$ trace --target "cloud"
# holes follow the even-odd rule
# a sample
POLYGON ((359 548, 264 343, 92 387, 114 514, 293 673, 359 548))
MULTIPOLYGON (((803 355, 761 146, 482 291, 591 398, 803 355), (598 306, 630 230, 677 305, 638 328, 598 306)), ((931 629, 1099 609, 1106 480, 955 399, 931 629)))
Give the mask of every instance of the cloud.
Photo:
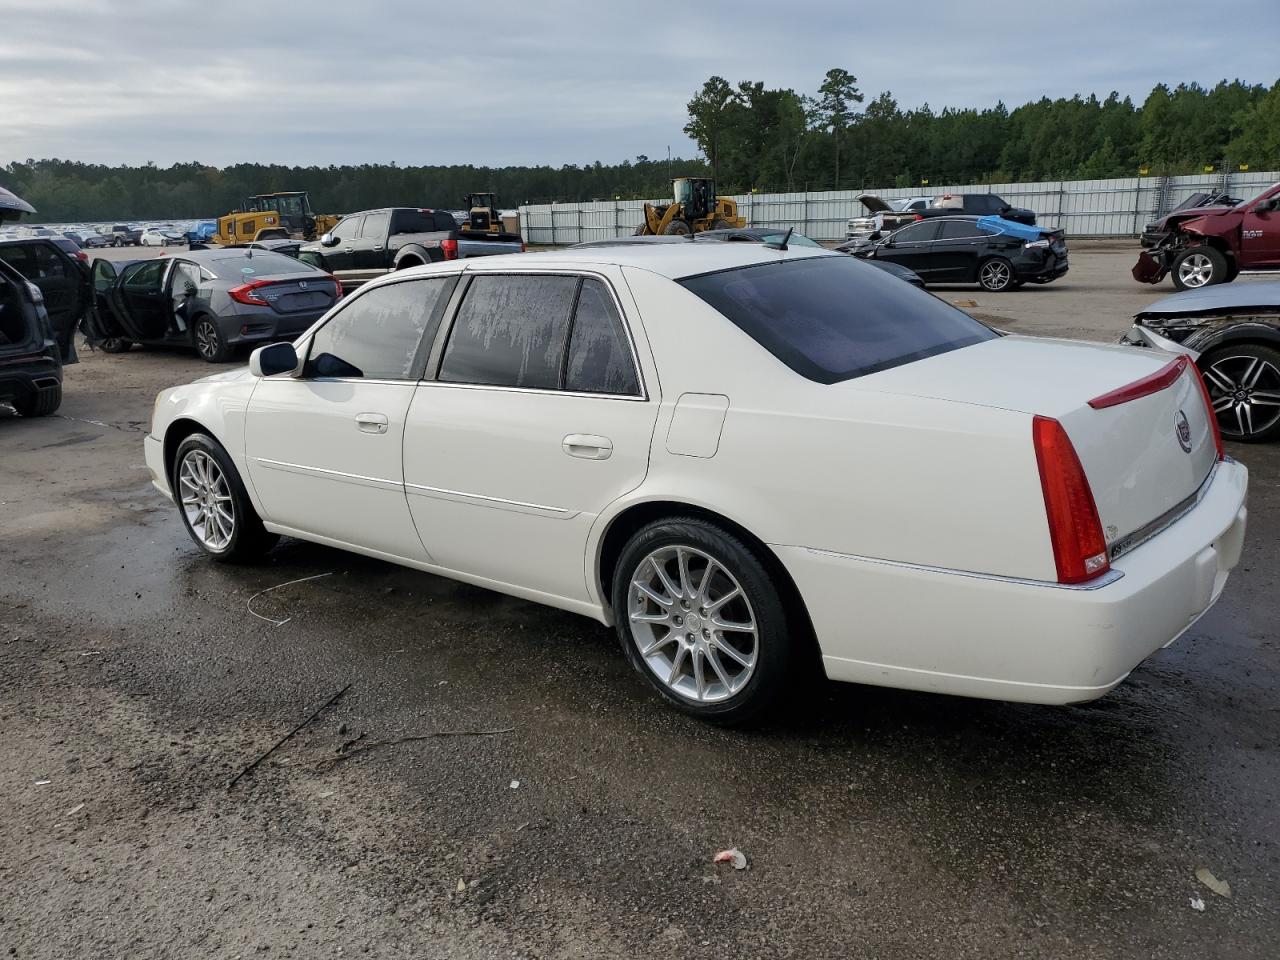
POLYGON ((981 106, 1113 90, 1142 99, 1156 82, 1276 81, 1272 43, 1280 18, 1275 0, 1236 0, 1230 17, 1250 30, 1188 30, 1204 4, 1173 0, 1152 16, 1115 15, 1115 3, 1090 0, 1052 7, 988 0, 979 16, 971 5, 937 1, 905 18, 897 7, 821 0, 705 0, 697 4, 495 0, 482 4, 425 4, 417 0, 287 3, 241 0, 6 0, 0 58, 0 161, 51 156, 109 163, 254 161, 311 164, 378 162, 560 165, 694 150, 682 133, 686 102, 710 74, 813 92, 829 66, 850 68, 868 95, 890 88, 903 106, 981 106))

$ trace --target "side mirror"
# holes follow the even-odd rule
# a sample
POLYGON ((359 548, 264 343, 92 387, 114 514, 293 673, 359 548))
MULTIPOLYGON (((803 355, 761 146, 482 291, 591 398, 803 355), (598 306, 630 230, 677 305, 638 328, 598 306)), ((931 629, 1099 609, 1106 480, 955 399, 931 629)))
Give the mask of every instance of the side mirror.
POLYGON ((250 372, 257 377, 265 377, 283 373, 293 373, 299 366, 298 355, 292 343, 278 343, 256 349, 251 353, 249 363, 250 372))
POLYGON ((328 247, 336 246, 339 240, 331 233, 324 233, 320 240, 321 246, 328 247))
POLYGON ((881 243, 881 246, 887 248, 891 248, 895 246, 895 242, 892 237, 884 239, 881 243))

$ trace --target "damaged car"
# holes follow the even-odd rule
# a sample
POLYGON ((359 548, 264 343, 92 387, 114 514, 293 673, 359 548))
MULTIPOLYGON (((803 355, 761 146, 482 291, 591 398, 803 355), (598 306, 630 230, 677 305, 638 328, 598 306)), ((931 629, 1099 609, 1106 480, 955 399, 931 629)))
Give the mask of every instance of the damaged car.
POLYGON ((92 309, 85 325, 89 342, 112 354, 127 351, 134 344, 190 346, 208 363, 228 362, 240 345, 294 338, 321 316, 343 295, 339 281, 324 271, 278 252, 250 249, 191 250, 178 256, 126 261, 95 259, 92 270, 92 309))
POLYGON ((892 201, 886 201, 877 196, 865 194, 856 198, 868 212, 866 216, 850 218, 847 224, 846 240, 863 239, 875 239, 917 220, 923 219, 923 211, 932 204, 934 197, 918 197, 892 201))
POLYGON ((1249 200, 1232 205, 1203 206, 1183 209, 1170 213, 1149 228, 1145 237, 1149 242, 1148 249, 1143 250, 1131 272, 1136 281, 1154 284, 1171 275, 1175 287, 1180 291, 1233 281, 1242 270, 1259 271, 1280 270, 1280 183, 1275 183, 1249 200))
POLYGON ((1240 200, 1220 191, 1212 192, 1194 192, 1163 216, 1147 224, 1140 239, 1143 248, 1150 248, 1157 245, 1167 231, 1165 223, 1170 216, 1189 210, 1205 207, 1233 207, 1239 204, 1240 200))
POLYGON ((1190 290, 1158 300, 1136 315, 1134 326, 1121 341, 1125 343, 1190 355, 1203 374, 1222 436, 1241 442, 1264 442, 1280 437, 1280 281, 1266 281, 1210 290, 1190 290))

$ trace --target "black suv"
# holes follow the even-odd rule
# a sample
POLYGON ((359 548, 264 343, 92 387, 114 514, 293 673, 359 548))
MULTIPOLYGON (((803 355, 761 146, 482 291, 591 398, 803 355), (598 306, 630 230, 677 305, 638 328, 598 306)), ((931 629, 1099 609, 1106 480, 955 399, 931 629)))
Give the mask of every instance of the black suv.
POLYGON ((39 290, 0 258, 0 402, 11 403, 21 416, 46 416, 56 411, 61 403, 63 353, 39 290))
POLYGON ((986 216, 995 216, 1032 226, 1036 224, 1036 213, 1026 208, 1015 208, 995 194, 964 194, 962 195, 945 195, 935 198, 932 205, 913 212, 922 218, 942 217, 961 215, 986 216))

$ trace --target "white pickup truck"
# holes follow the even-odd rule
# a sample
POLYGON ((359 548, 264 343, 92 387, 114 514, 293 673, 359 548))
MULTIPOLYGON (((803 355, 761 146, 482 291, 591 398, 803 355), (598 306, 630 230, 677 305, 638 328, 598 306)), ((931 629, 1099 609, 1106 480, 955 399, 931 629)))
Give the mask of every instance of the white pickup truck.
POLYGON ((849 219, 847 226, 846 239, 875 239, 919 218, 916 213, 927 208, 935 201, 933 197, 928 196, 886 201, 874 195, 863 195, 857 198, 868 211, 868 215, 849 219))

